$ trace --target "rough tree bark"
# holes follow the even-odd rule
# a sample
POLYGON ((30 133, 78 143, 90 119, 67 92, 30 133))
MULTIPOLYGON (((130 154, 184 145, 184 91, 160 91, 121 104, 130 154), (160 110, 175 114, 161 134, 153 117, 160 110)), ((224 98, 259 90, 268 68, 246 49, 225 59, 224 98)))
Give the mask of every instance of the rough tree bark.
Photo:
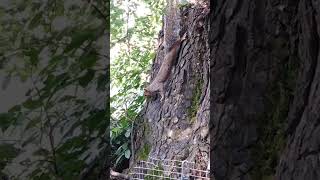
POLYGON ((210 152, 212 175, 216 180, 243 179, 241 180, 262 179, 297 180, 308 179, 313 180, 320 179, 320 116, 320 91, 318 87, 320 82, 319 48, 320 26, 320 1, 311 0, 225 0, 212 3, 209 24, 210 29, 209 36, 210 56, 211 62, 210 66, 211 90, 210 134, 211 148, 210 152))
MULTIPOLYGON (((207 25, 206 16, 203 16, 204 8, 199 5, 195 5, 186 7, 182 14, 182 22, 183 30, 188 30, 188 38, 182 43, 179 55, 168 79, 165 83, 165 100, 161 103, 159 95, 148 100, 140 116, 135 123, 133 137, 134 156, 131 160, 130 169, 140 160, 145 160, 149 157, 161 159, 165 159, 186 160, 196 162, 197 168, 206 170, 209 158, 209 140, 208 136, 209 110, 209 51, 207 41, 207 25)), ((152 80, 159 69, 164 56, 164 50, 159 50, 152 67, 152 80)))

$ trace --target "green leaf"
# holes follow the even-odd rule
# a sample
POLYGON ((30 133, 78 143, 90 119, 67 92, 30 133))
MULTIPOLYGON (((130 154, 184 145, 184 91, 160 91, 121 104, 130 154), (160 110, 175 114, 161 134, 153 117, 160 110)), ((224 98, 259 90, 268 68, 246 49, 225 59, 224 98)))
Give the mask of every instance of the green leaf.
POLYGON ((15 157, 19 154, 20 150, 20 149, 15 148, 14 145, 10 144, 0 144, 0 162, 9 160, 15 157))
POLYGON ((83 76, 79 78, 79 82, 80 86, 85 87, 90 83, 88 82, 91 82, 94 77, 95 73, 95 71, 90 69, 88 69, 86 74, 83 76))
POLYGON ((131 131, 131 129, 128 129, 125 134, 125 138, 126 136, 127 138, 130 137, 131 131))
POLYGON ((28 100, 23 103, 23 106, 28 109, 36 109, 40 107, 41 107, 42 103, 42 101, 38 99, 39 100, 32 100, 30 97, 28 100))
POLYGON ((39 148, 37 151, 33 152, 33 155, 45 157, 49 156, 51 153, 51 152, 46 149, 42 148, 39 148))
POLYGON ((94 31, 90 29, 86 29, 88 30, 83 30, 79 32, 77 32, 73 35, 72 36, 72 40, 70 44, 66 47, 64 52, 66 53, 71 51, 72 50, 79 48, 85 41, 90 40, 95 38, 95 36, 96 36, 94 31))
POLYGON ((58 153, 63 154, 71 150, 79 148, 85 148, 84 144, 86 143, 86 138, 85 138, 82 136, 79 136, 69 139, 58 148, 57 151, 58 153))
POLYGON ((36 127, 41 121, 42 120, 38 117, 39 118, 35 118, 31 120, 30 121, 27 125, 26 128, 27 131, 28 129, 36 127))
POLYGON ((97 80, 97 90, 100 91, 106 91, 108 82, 108 79, 106 75, 100 75, 97 80))
POLYGON ((125 152, 125 156, 128 160, 130 158, 131 152, 128 148, 125 152))
POLYGON ((79 58, 80 68, 83 69, 89 69, 93 67, 96 63, 97 61, 97 57, 96 53, 92 51, 93 52, 91 52, 88 54, 79 58))
POLYGON ((14 106, 11 108, 10 108, 8 112, 13 112, 11 113, 16 112, 17 112, 21 110, 21 106, 20 105, 16 105, 14 106))
POLYGON ((66 95, 67 96, 63 96, 58 102, 64 102, 72 100, 76 98, 76 96, 66 95))
POLYGON ((36 138, 38 135, 38 133, 34 132, 36 133, 34 133, 30 136, 24 141, 23 142, 21 146, 23 147, 36 141, 38 139, 36 138))
POLYGON ((13 124, 17 120, 13 113, 0 113, 0 127, 2 130, 3 131, 4 131, 13 124))
POLYGON ((34 66, 38 64, 38 55, 40 52, 40 51, 34 48, 30 48, 27 50, 25 50, 24 54, 31 59, 29 59, 31 64, 32 65, 34 66))
POLYGON ((118 165, 116 164, 120 164, 119 163, 122 159, 124 155, 122 153, 116 160, 115 164, 118 165))
POLYGON ((100 128, 106 128, 106 122, 105 118, 106 118, 105 110, 96 110, 95 112, 91 112, 91 115, 86 119, 84 124, 89 130, 91 132, 95 130, 99 127, 100 128))
POLYGON ((31 29, 34 28, 39 24, 43 14, 41 13, 43 12, 38 12, 32 19, 29 25, 30 30, 31 29))
POLYGON ((48 96, 52 94, 50 93, 55 93, 60 89, 64 87, 68 84, 68 81, 70 77, 66 72, 59 75, 55 76, 51 74, 48 75, 46 80, 44 81, 45 87, 41 90, 44 91, 43 97, 44 96, 48 96))

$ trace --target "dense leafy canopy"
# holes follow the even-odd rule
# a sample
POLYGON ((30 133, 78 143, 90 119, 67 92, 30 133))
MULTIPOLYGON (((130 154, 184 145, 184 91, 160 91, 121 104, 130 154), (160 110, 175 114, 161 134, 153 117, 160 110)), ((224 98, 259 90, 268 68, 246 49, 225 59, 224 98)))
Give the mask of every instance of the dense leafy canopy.
POLYGON ((24 95, 18 100, 13 95, 11 99, 16 102, 8 108, 1 108, 0 117, 0 175, 9 176, 13 179, 79 179, 98 165, 106 145, 108 120, 105 116, 111 112, 106 107, 108 84, 107 78, 108 70, 106 62, 109 58, 108 48, 109 34, 109 5, 107 1, 62 0, 51 1, 12 0, 0 2, 0 74, 6 78, 2 79, 2 93, 0 98, 4 98, 15 86, 23 87, 17 92, 24 95))
POLYGON ((147 0, 140 0, 122 1, 112 0, 111 5, 111 93, 111 145, 114 159, 117 164, 124 159, 129 158, 131 154, 129 145, 129 141, 134 121, 142 107, 144 101, 143 92, 143 88, 147 79, 148 72, 150 68, 150 64, 155 57, 156 47, 156 40, 158 32, 161 28, 162 24, 161 19, 161 14, 163 14, 164 0, 157 1, 147 0))

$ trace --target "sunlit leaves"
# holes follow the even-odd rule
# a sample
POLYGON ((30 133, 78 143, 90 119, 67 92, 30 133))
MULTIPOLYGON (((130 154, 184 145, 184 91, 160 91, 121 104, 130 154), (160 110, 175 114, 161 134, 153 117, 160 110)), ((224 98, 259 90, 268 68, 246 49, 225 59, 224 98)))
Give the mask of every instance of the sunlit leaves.
POLYGON ((119 1, 113 0, 111 3, 111 19, 112 23, 111 30, 111 76, 112 81, 111 88, 111 94, 114 94, 111 98, 111 113, 112 117, 111 124, 111 140, 114 157, 116 164, 120 163, 123 159, 127 159, 131 156, 131 152, 128 143, 131 133, 131 127, 142 106, 144 99, 142 92, 143 86, 146 80, 147 73, 150 68, 149 66, 155 55, 155 39, 161 27, 161 13, 163 9, 164 1, 135 0, 133 1, 119 1))
MULTIPOLYGON (((112 24, 111 31, 112 31, 111 42, 118 42, 117 47, 113 47, 111 43, 111 51, 119 51, 115 59, 112 59, 111 72, 112 84, 112 88, 118 89, 115 100, 113 101, 113 105, 118 106, 118 112, 122 111, 119 108, 124 108, 122 112, 127 115, 128 108, 134 113, 130 113, 128 119, 134 119, 138 112, 139 107, 142 103, 141 91, 145 80, 144 78, 149 68, 150 63, 154 57, 155 48, 154 47, 154 40, 161 25, 161 21, 153 21, 156 20, 160 20, 160 13, 163 8, 163 1, 152 1, 135 0, 137 1, 132 1, 122 4, 120 2, 112 1, 111 5, 115 7, 111 11, 112 24), (153 12, 149 14, 143 14, 139 8, 147 8, 144 12, 153 12), (132 105, 135 109, 130 108, 132 105)), ((121 115, 117 117, 121 119, 121 115)))
POLYGON ((124 9, 121 8, 117 6, 116 5, 114 0, 112 0, 111 3, 111 23, 112 21, 111 26, 111 46, 113 46, 115 42, 119 41, 120 37, 121 39, 124 34, 123 31, 124 30, 125 20, 122 16, 123 16, 125 12, 124 9))

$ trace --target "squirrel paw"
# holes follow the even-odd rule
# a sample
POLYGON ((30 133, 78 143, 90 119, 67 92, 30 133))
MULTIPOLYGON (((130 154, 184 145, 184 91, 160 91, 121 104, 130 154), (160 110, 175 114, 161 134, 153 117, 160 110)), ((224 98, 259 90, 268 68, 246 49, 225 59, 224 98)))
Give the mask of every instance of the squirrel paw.
POLYGON ((187 36, 187 32, 185 33, 184 34, 181 38, 181 41, 186 40, 188 35, 187 36))
POLYGON ((160 102, 163 102, 165 98, 166 97, 162 96, 161 95, 160 102))
POLYGON ((161 96, 160 101, 161 102, 163 102, 165 98, 165 97, 164 93, 160 93, 160 98, 161 96))

